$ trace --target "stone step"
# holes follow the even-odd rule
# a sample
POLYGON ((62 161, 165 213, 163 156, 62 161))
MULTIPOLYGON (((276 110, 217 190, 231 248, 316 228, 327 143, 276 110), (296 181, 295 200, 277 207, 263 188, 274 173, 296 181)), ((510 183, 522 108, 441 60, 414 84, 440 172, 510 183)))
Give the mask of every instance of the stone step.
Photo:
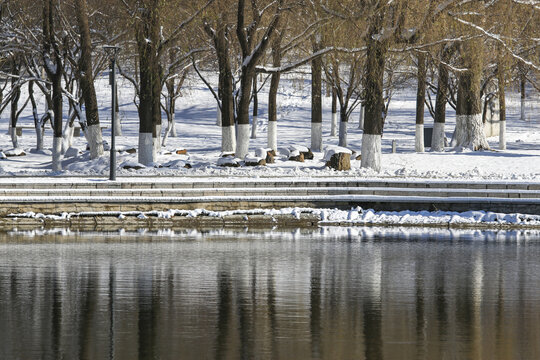
POLYGON ((478 182, 456 181, 428 181, 424 182, 397 180, 372 180, 350 179, 312 179, 308 180, 280 179, 248 179, 180 178, 176 181, 162 181, 158 179, 144 178, 144 181, 133 181, 125 178, 116 182, 112 182, 100 179, 94 181, 83 179, 71 182, 47 182, 26 178, 12 178, 11 181, 0 181, 0 190, 15 189, 19 190, 24 189, 136 189, 185 189, 242 188, 329 188, 335 187, 386 188, 429 189, 479 189, 494 190, 498 189, 505 190, 540 190, 540 183, 512 182, 478 182))
POLYGON ((89 189, 79 188, 67 189, 63 188, 53 189, 0 189, 0 202, 5 198, 28 197, 50 197, 52 202, 57 197, 113 197, 124 196, 129 198, 144 197, 200 197, 223 196, 278 196, 282 195, 295 196, 324 195, 374 195, 387 197, 398 196, 433 197, 463 197, 508 198, 540 198, 540 190, 491 189, 433 188, 404 188, 382 187, 291 187, 283 188, 277 187, 255 188, 225 188, 181 189, 162 188, 150 189, 89 189))

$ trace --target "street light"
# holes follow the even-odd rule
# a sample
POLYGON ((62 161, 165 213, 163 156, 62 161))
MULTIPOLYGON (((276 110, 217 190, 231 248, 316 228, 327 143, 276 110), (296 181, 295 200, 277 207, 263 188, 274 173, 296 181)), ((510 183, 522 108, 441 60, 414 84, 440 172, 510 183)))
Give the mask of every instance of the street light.
POLYGON ((112 46, 108 45, 103 47, 105 51, 110 57, 111 65, 110 84, 112 89, 111 124, 111 135, 110 158, 110 169, 109 180, 114 181, 116 180, 116 159, 115 138, 116 116, 116 100, 117 102, 116 93, 116 57, 118 52, 121 48, 117 46, 112 46))

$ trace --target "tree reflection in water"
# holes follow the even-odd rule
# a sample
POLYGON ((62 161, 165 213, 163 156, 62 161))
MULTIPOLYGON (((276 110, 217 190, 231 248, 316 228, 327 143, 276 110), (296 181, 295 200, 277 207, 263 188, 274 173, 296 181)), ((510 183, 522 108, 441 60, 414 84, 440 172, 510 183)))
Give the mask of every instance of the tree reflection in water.
POLYGON ((48 232, 36 233, 15 232, 0 234, 0 358, 147 359, 209 358, 224 359, 249 358, 288 359, 419 359, 452 358, 495 359, 540 358, 540 245, 538 232, 467 232, 402 229, 391 230, 359 228, 292 232, 238 233, 223 231, 152 233, 136 234, 48 232))

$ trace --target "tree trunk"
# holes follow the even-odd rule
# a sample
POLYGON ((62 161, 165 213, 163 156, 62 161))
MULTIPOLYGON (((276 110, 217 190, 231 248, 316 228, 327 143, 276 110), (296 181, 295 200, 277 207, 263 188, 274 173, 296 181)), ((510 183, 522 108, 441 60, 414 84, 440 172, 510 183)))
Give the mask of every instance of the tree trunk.
MULTIPOLYGON (((322 57, 317 57, 311 61, 311 73, 312 77, 311 98, 311 149, 318 152, 322 151, 323 144, 322 129, 322 57)), ((321 49, 320 41, 314 40, 313 43, 313 52, 315 53, 321 49)))
POLYGON ((227 32, 225 22, 223 22, 221 27, 217 31, 214 40, 218 60, 219 72, 219 92, 221 95, 221 109, 220 113, 221 117, 222 141, 222 152, 234 152, 236 148, 236 141, 234 115, 233 80, 229 56, 229 45, 227 37, 227 32))
POLYGON ((243 65, 240 83, 240 92, 237 111, 237 141, 235 154, 238 157, 243 159, 248 153, 249 149, 249 109, 251 94, 252 82, 255 75, 254 70, 243 65))
POLYGON ((521 104, 520 110, 521 108, 520 115, 520 119, 523 121, 527 120, 526 119, 526 111, 525 107, 526 97, 526 81, 525 70, 521 70, 520 79, 520 96, 521 104))
POLYGON ((95 159, 103 154, 103 143, 99 119, 97 99, 94 85, 92 61, 92 46, 88 21, 87 7, 86 0, 76 0, 77 14, 77 18, 80 38, 81 56, 79 62, 79 72, 82 95, 84 100, 87 126, 87 138, 89 143, 90 153, 90 158, 95 159))
POLYGON ((361 167, 367 167, 379 172, 381 168, 381 144, 383 125, 383 114, 385 106, 383 96, 383 88, 384 72, 387 48, 388 45, 384 42, 373 39, 373 35, 379 34, 379 26, 373 26, 367 39, 367 52, 365 82, 365 115, 364 130, 362 140, 362 150, 361 167))
POLYGON ((158 0, 152 0, 152 4, 142 10, 142 19, 137 25, 136 31, 139 59, 140 94, 139 103, 139 144, 138 161, 144 165, 150 165, 155 162, 159 143, 159 136, 161 121, 160 101, 161 91, 161 80, 159 74, 159 62, 157 56, 157 44, 159 41, 159 31, 158 0))
POLYGON ((358 129, 359 129, 363 130, 364 126, 364 106, 363 102, 360 102, 359 120, 359 122, 358 129))
POLYGON ((416 115, 415 151, 418 153, 423 153, 425 149, 424 140, 424 109, 426 86, 427 71, 426 66, 426 56, 424 52, 419 52, 417 60, 418 60, 417 85, 416 115))
POLYGON ((447 67, 441 62, 438 69, 438 83, 435 108, 434 121, 434 127, 432 137, 431 150, 438 152, 444 151, 445 143, 445 126, 446 108, 448 93, 448 87, 449 75, 447 67))
POLYGON ((342 106, 340 110, 339 142, 339 146, 343 147, 347 147, 348 146, 347 141, 347 129, 348 121, 347 110, 346 108, 342 106))
POLYGON ((333 85, 332 90, 332 95, 331 116, 331 129, 330 136, 332 137, 336 137, 337 135, 337 125, 338 121, 337 112, 337 95, 335 87, 333 85))
POLYGON ((253 81, 253 103, 252 122, 252 126, 251 139, 256 139, 257 130, 258 114, 258 99, 257 82, 257 78, 258 77, 254 76, 253 81))
MULTIPOLYGON (((271 78, 268 99, 268 119, 267 142, 267 147, 277 152, 277 95, 280 79, 280 73, 272 73, 271 78)), ((281 64, 281 36, 276 36, 272 44, 272 48, 271 50, 272 54, 273 66, 278 68, 281 64)))
POLYGON ((52 171, 62 171, 62 165, 61 160, 62 156, 61 152, 62 148, 62 107, 63 103, 62 90, 62 83, 63 65, 58 46, 55 38, 54 25, 54 13, 55 5, 52 0, 47 0, 43 2, 43 32, 44 36, 43 41, 43 55, 46 66, 45 67, 52 88, 53 134, 52 171), (54 58, 54 64, 51 58, 51 54, 54 58))
POLYGON ((34 122, 35 129, 36 133, 36 150, 41 152, 44 148, 43 142, 44 130, 43 122, 40 118, 38 114, 37 106, 34 95, 34 88, 33 90, 34 82, 30 80, 28 87, 28 92, 32 107, 32 111, 34 122))
POLYGON ((506 150, 506 109, 505 88, 506 82, 504 65, 501 60, 499 63, 497 75, 498 81, 498 87, 499 109, 499 124, 500 128, 499 133, 499 150, 506 150))
MULTIPOLYGON (((14 87, 18 79, 15 77, 11 79, 13 95, 11 99, 10 110, 10 133, 13 147, 18 149, 18 139, 16 129, 17 124, 18 120, 18 106, 21 94, 21 91, 19 86, 14 87)), ((18 76, 20 73, 20 66, 17 61, 14 57, 13 62, 12 71, 13 75, 18 76)))
POLYGON ((482 62, 478 52, 482 45, 476 41, 474 43, 464 47, 463 52, 464 64, 468 70, 460 74, 459 79, 456 118, 456 127, 453 139, 453 144, 457 149, 468 148, 474 151, 481 150, 489 148, 484 131, 484 125, 482 119, 482 107, 480 95, 482 68, 482 62))

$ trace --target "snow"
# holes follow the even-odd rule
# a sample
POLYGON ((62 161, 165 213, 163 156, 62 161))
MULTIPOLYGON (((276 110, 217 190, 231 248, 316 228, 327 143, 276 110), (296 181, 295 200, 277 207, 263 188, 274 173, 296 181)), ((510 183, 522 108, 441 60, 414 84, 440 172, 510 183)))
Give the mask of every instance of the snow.
POLYGON ((10 214, 9 217, 16 218, 26 218, 64 220, 68 220, 73 217, 114 216, 123 219, 127 216, 134 216, 141 220, 153 217, 168 219, 177 216, 196 218, 204 216, 221 218, 233 215, 266 215, 270 216, 283 215, 291 215, 300 220, 302 214, 309 214, 317 216, 320 220, 318 225, 377 225, 420 226, 449 226, 456 227, 484 225, 494 227, 506 226, 527 227, 532 226, 536 227, 540 226, 540 216, 515 213, 507 214, 479 211, 456 212, 442 211, 431 212, 427 211, 408 211, 394 212, 357 208, 348 210, 302 208, 297 208, 240 210, 226 211, 211 211, 203 209, 189 210, 177 210, 138 212, 139 211, 121 212, 110 211, 96 212, 63 213, 59 215, 47 215, 31 212, 15 214, 10 214))
MULTIPOLYGON (((148 166, 140 170, 118 169, 118 176, 153 176, 170 176, 178 178, 209 177, 289 178, 306 179, 314 177, 337 177, 334 171, 324 167, 324 152, 314 152, 314 159, 301 163, 288 160, 289 147, 308 147, 311 143, 311 102, 308 66, 295 73, 283 75, 278 94, 277 144, 279 149, 287 149, 287 154, 281 153, 275 157, 275 163, 262 167, 249 167, 231 168, 218 166, 221 150, 221 127, 216 126, 216 113, 215 98, 196 76, 186 79, 183 96, 178 99, 175 116, 179 137, 169 137, 167 146, 152 162, 163 165, 187 159, 175 153, 175 149, 186 148, 189 154, 190 170, 182 166, 160 167, 148 166)), ((509 91, 507 109, 506 151, 457 152, 447 147, 445 152, 432 152, 427 147, 425 153, 415 153, 415 87, 411 86, 396 93, 391 103, 381 142, 382 153, 380 173, 361 167, 361 161, 351 161, 351 171, 340 172, 339 177, 375 179, 440 180, 466 179, 478 181, 497 180, 520 181, 540 181, 540 100, 536 91, 528 91, 525 121, 520 120, 519 93, 509 91), (391 154, 391 140, 397 141, 397 153, 391 154)), ((44 139, 45 151, 41 153, 31 152, 36 146, 35 133, 26 131, 19 139, 19 147, 25 151, 26 156, 0 159, 0 176, 24 175, 41 177, 50 175, 108 177, 109 165, 109 153, 91 161, 87 151, 77 157, 64 159, 62 172, 51 172, 52 130, 47 124, 44 139)), ((132 148, 138 143, 138 113, 133 101, 134 90, 126 79, 119 78, 120 117, 124 135, 115 137, 118 150, 132 148)), ((249 153, 255 153, 256 149, 272 147, 267 141, 267 84, 259 94, 259 123, 257 139, 250 139, 249 153)), ((107 77, 99 77, 96 84, 102 126, 107 126, 102 136, 110 143, 110 88, 107 77)), ((338 139, 330 136, 331 124, 331 97, 324 97, 322 128, 325 146, 338 146, 338 139)), ((348 126, 348 149, 361 149, 363 131, 351 120, 348 126)), ((11 138, 7 135, 9 111, 5 110, 0 121, 0 150, 7 151, 11 146, 11 138)), ((447 113, 446 136, 450 138, 455 125, 455 112, 448 106, 447 113)), ((33 126, 32 110, 27 107, 20 116, 19 125, 33 126)), ((118 165, 128 161, 139 163, 137 154, 118 153, 118 165)), ((73 139, 73 148, 86 149, 86 139, 82 136, 73 139)), ((487 139, 492 149, 498 149, 498 137, 492 137, 487 139)), ((212 84, 217 83, 217 75, 209 73, 207 77, 212 84)), ((38 98, 39 111, 43 113, 45 107, 43 98, 38 98)), ((427 111, 425 126, 432 126, 433 121, 427 111)), ((359 115, 359 107, 350 117, 355 120, 359 115)))

